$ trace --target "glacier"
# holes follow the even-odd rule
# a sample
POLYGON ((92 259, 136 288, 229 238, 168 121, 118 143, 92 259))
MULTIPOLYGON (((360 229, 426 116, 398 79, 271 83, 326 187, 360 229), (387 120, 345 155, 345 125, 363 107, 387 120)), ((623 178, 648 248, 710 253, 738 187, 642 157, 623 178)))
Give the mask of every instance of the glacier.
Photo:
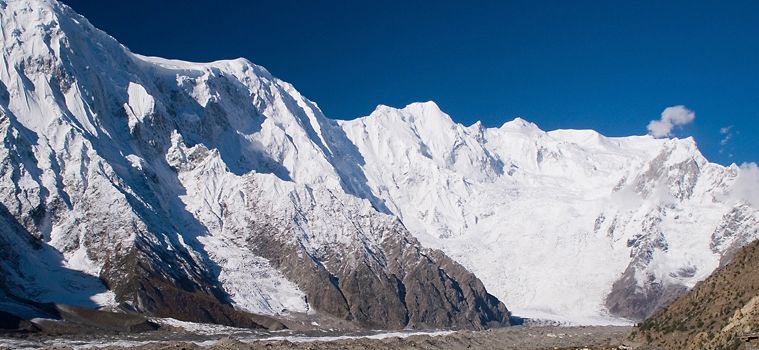
POLYGON ((343 130, 289 84, 272 76, 267 70, 244 59, 196 63, 136 55, 63 4, 53 0, 0 1, 3 53, 0 57, 0 179, 3 227, 0 293, 4 306, 22 310, 27 317, 46 312, 49 303, 67 303, 200 322, 246 327, 282 328, 277 319, 304 317, 377 329, 462 328, 478 329, 510 324, 510 314, 502 302, 487 292, 478 278, 440 251, 422 246, 393 214, 374 207, 380 203, 361 180, 362 172, 343 130), (58 280, 36 279, 53 271, 65 271, 58 280))
POLYGON ((756 180, 738 165, 722 166, 704 159, 693 138, 607 137, 591 130, 545 130, 519 117, 496 128, 457 124, 433 102, 414 103, 399 109, 380 105, 370 115, 350 120, 331 119, 292 86, 244 58, 198 63, 135 54, 64 5, 52 0, 0 0, 3 54, 0 58, 0 179, 2 270, 0 304, 35 311, 21 301, 71 303, 113 309, 128 309, 187 321, 249 326, 243 312, 283 318, 296 314, 347 320, 369 328, 484 327, 509 324, 510 310, 519 316, 581 324, 625 324, 643 318, 710 274, 741 246, 759 237, 759 209, 740 192, 756 180), (28 277, 61 271, 54 282, 28 277), (178 303, 212 311, 209 315, 177 307, 178 303))
POLYGON ((401 109, 380 106, 367 117, 339 122, 367 160, 365 170, 372 190, 424 244, 441 249, 475 273, 496 296, 506 301, 515 314, 579 324, 622 324, 641 319, 677 294, 674 289, 690 287, 710 274, 733 248, 757 238, 757 209, 733 190, 742 170, 735 165, 727 167, 708 162, 699 152, 694 139, 657 139, 650 136, 606 137, 592 130, 543 130, 519 117, 496 128, 484 128, 479 122, 467 127, 456 123, 432 102, 412 104, 401 109), (733 225, 730 230, 719 230, 725 225, 733 225))

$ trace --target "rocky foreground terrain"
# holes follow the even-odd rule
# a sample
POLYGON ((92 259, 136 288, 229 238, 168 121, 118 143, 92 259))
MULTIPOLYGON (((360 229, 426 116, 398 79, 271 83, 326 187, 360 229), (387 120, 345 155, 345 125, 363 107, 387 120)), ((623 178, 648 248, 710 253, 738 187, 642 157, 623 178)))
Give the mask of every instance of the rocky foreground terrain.
POLYGON ((520 118, 494 128, 458 125, 433 102, 413 103, 401 109, 380 106, 367 117, 344 121, 331 119, 291 85, 245 59, 195 63, 137 55, 56 0, 0 0, 0 332, 0 348, 269 349, 463 349, 609 349, 626 342, 665 349, 732 349, 741 334, 759 331, 759 242, 739 249, 759 237, 759 203, 745 192, 759 187, 757 166, 715 165, 702 156, 693 139, 656 139, 650 136, 606 137, 590 130, 544 130, 520 118), (626 324, 643 319, 673 301, 638 327, 588 327, 510 326, 516 315, 579 324, 626 324))
POLYGON ((739 349, 741 345, 740 336, 759 332, 759 241, 755 241, 739 251, 728 264, 719 269, 710 277, 696 285, 694 289, 640 324, 632 334, 632 339, 640 343, 650 344, 651 348, 700 350, 717 349, 739 349))
POLYGON ((95 347, 102 349, 137 349, 142 350, 165 349, 331 349, 539 349, 617 349, 630 331, 631 327, 566 327, 544 326, 519 326, 481 331, 466 331, 413 334, 393 333, 384 335, 380 334, 359 338, 348 335, 341 338, 323 337, 329 341, 319 340, 302 335, 290 335, 286 333, 265 336, 263 340, 256 340, 250 335, 235 335, 212 339, 197 338, 190 341, 159 339, 168 336, 164 333, 156 332, 143 338, 113 339, 98 337, 97 340, 80 339, 40 338, 18 339, 12 344, 5 340, 0 340, 0 349, 24 347, 40 347, 48 349, 67 349, 95 347))

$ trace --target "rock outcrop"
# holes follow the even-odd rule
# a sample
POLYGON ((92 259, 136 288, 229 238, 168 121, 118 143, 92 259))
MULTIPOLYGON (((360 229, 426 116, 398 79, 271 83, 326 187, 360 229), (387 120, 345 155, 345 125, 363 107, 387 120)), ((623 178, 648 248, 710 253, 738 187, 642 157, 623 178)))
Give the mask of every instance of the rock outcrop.
POLYGON ((633 341, 650 345, 655 348, 668 349, 738 349, 741 344, 740 335, 759 332, 759 241, 755 241, 738 251, 729 263, 715 271, 711 276, 699 283, 690 291, 639 324, 633 332, 631 337, 633 341))
POLYGON ((12 0, 0 2, 2 28, 0 64, 0 165, 0 234, 3 299, 0 308, 33 315, 37 303, 53 303, 136 312, 147 315, 246 327, 282 328, 275 318, 294 313, 320 312, 372 328, 479 328, 508 325, 510 315, 502 303, 488 293, 478 279, 442 253, 423 247, 365 186, 357 159, 339 126, 291 86, 244 59, 199 64, 136 55, 69 8, 53 0, 12 0))

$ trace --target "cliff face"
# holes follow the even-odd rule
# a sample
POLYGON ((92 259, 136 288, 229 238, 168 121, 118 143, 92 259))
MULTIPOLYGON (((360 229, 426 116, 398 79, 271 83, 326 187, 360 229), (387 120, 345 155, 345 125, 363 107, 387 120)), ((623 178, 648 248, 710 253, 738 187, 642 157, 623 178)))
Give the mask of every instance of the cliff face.
POLYGON ((637 342, 642 342, 665 349, 737 349, 740 344, 739 337, 744 334, 759 332, 759 241, 755 241, 738 251, 730 261, 705 280, 699 283, 691 290, 638 325, 631 338, 637 342))
POLYGON ((509 313, 501 302, 487 293, 479 280, 442 253, 423 247, 392 214, 379 210, 381 203, 362 188, 359 165, 339 127, 290 85, 279 80, 263 68, 242 59, 201 64, 137 56, 64 5, 52 0, 0 1, 2 28, 0 67, 0 195, 2 262, 2 309, 29 315, 40 312, 35 303, 63 303, 94 307, 120 308, 184 320, 256 327, 259 314, 285 317, 291 313, 321 312, 374 328, 478 328, 508 324, 509 313))
POLYGON ((520 316, 588 324, 626 323, 647 316, 702 280, 748 242, 759 237, 757 204, 741 195, 739 184, 752 169, 714 164, 703 157, 693 139, 655 139, 649 136, 607 137, 590 130, 543 130, 519 117, 496 128, 458 125, 433 102, 414 103, 399 109, 381 105, 368 116, 346 121, 331 120, 292 86, 245 59, 195 63, 136 55, 67 7, 52 0, 0 1, 2 26, 0 67, 0 198, 5 222, 0 243, 12 248, 1 253, 5 295, 12 300, 129 308, 147 313, 197 321, 247 325, 248 313, 282 316, 292 313, 322 312, 369 327, 482 327, 508 323, 508 313, 498 297, 520 316))

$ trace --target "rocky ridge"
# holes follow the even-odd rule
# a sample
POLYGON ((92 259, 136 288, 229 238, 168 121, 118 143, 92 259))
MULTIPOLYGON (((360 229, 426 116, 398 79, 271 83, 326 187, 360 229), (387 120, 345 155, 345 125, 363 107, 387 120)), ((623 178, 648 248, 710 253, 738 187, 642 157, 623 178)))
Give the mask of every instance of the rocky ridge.
POLYGON ((755 241, 738 251, 729 263, 715 271, 713 275, 696 285, 693 289, 638 325, 632 336, 632 340, 647 344, 652 348, 673 349, 738 349, 741 344, 740 336, 759 332, 759 241, 755 241))
POLYGON ((328 314, 369 328, 484 327, 509 324, 509 313, 498 297, 522 316, 584 324, 628 323, 646 316, 696 284, 725 262, 742 246, 759 237, 757 203, 742 194, 753 168, 712 164, 701 155, 693 139, 655 139, 649 136, 607 137, 590 130, 543 130, 520 117, 497 128, 458 125, 433 102, 415 103, 399 109, 381 105, 369 116, 348 121, 331 120, 292 86, 245 59, 195 63, 136 55, 66 6, 51 0, 0 1, 3 53, 0 59, 0 201, 2 254, 1 307, 30 317, 40 312, 35 303, 51 302, 133 311, 203 322, 257 326, 270 322, 251 315, 328 314))
POLYGON ((3 229, 0 240, 8 249, 3 249, 3 306, 28 317, 45 313, 35 303, 62 303, 143 313, 186 320, 257 328, 270 322, 252 314, 284 316, 290 313, 325 313, 371 328, 438 327, 477 328, 509 324, 509 313, 501 302, 487 293, 476 277, 442 253, 422 247, 396 218, 373 209, 371 200, 357 195, 348 174, 356 167, 336 167, 330 162, 339 158, 343 141, 338 127, 292 87, 245 59, 198 64, 135 55, 65 5, 51 0, 0 2, 3 54, 0 58, 0 138, 0 183, 3 229))

